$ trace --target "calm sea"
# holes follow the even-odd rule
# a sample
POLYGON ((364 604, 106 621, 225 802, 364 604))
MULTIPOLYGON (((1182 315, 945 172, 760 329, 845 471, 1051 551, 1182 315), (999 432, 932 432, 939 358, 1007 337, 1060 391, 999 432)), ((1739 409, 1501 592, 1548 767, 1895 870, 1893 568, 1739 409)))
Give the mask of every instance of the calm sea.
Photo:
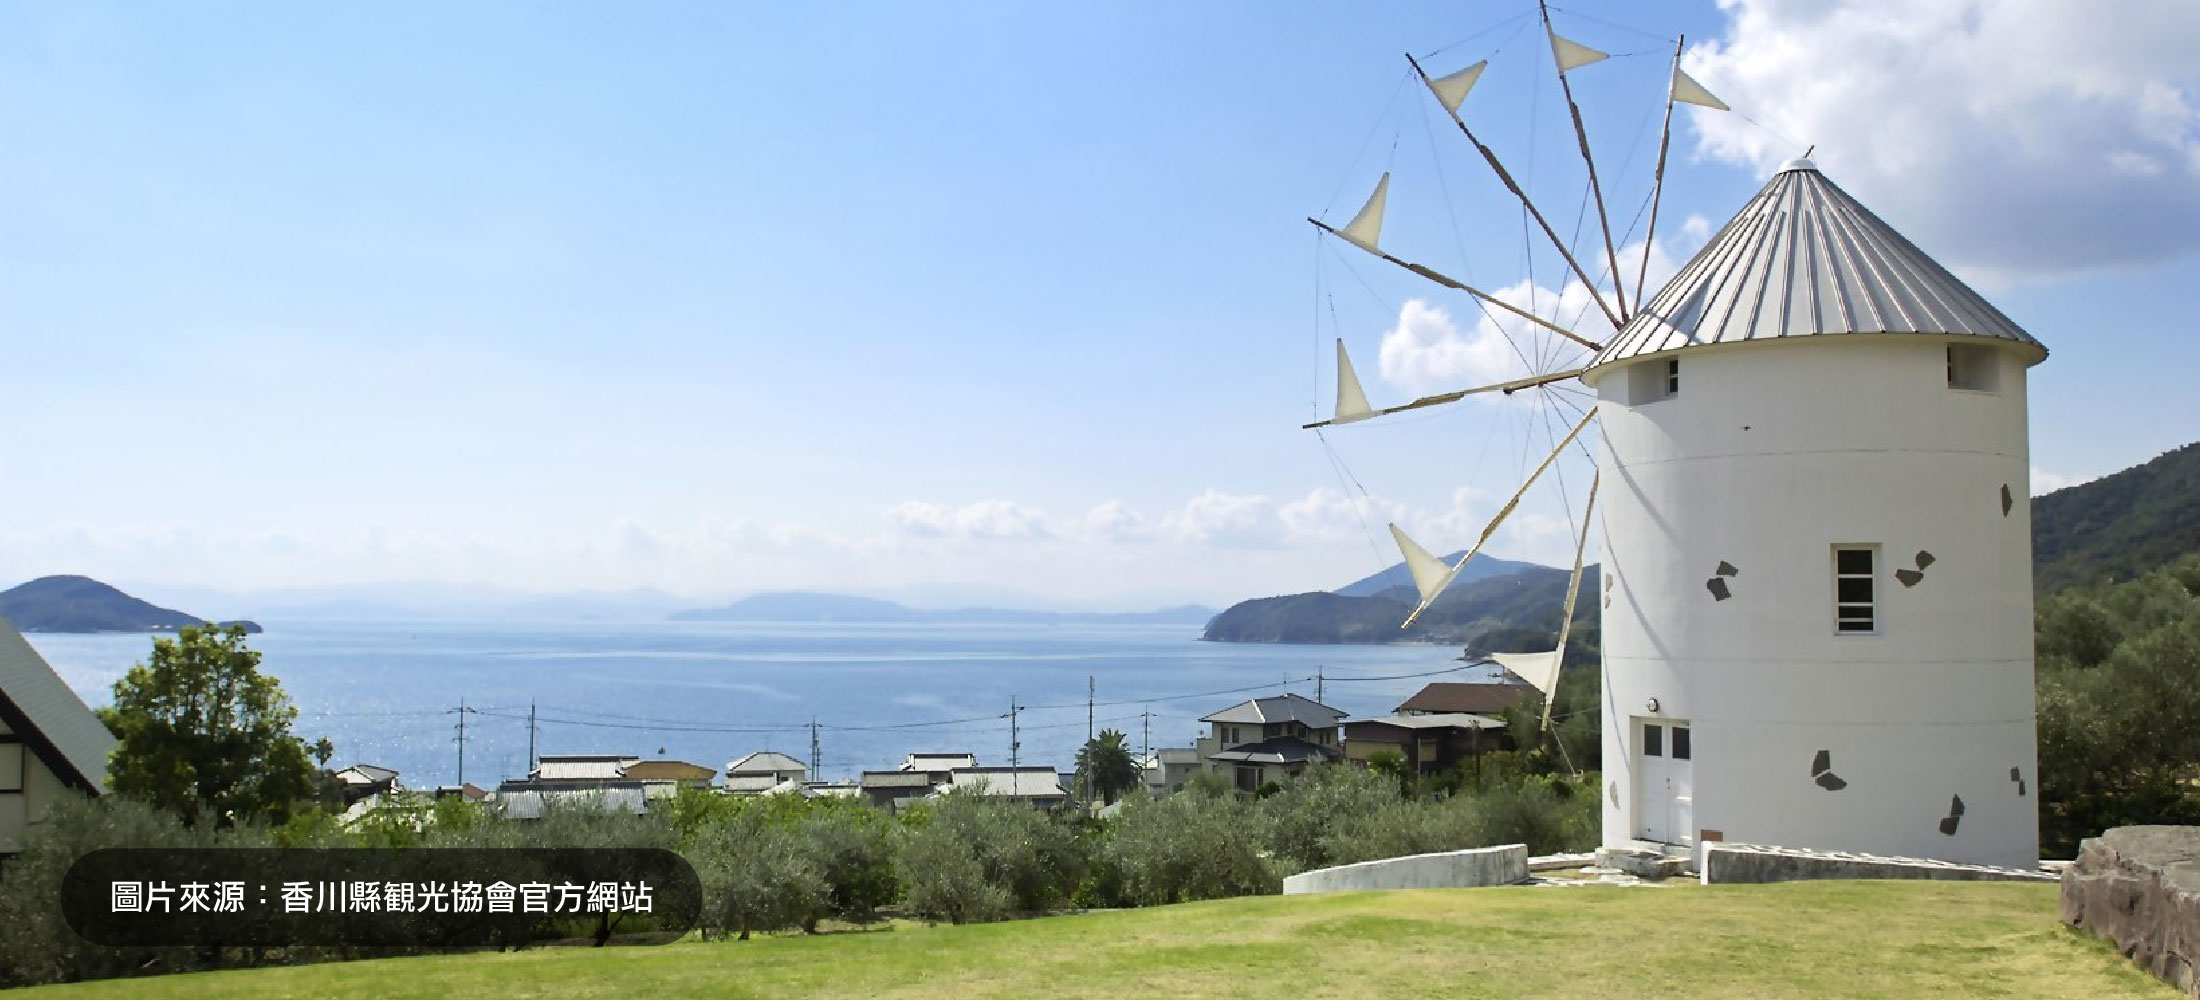
MULTIPOLYGON (((866 768, 892 768, 911 751, 969 751, 987 765, 1010 763, 1009 705, 1021 704, 1019 762, 1070 768, 1086 733, 1088 677, 1096 690, 1098 728, 1121 728, 1139 748, 1150 723, 1152 746, 1188 746, 1200 718, 1249 697, 1295 691, 1312 697, 1321 673, 1328 703, 1355 716, 1384 713, 1426 681, 1468 679, 1454 646, 1278 646, 1200 642, 1194 627, 1160 626, 754 624, 690 622, 579 623, 325 622, 276 620, 250 642, 299 707, 298 734, 334 740, 337 766, 363 761, 397 769, 410 787, 455 783, 459 776, 458 705, 465 703, 464 777, 483 786, 527 771, 530 704, 537 711, 537 752, 660 755, 717 768, 752 751, 772 748, 807 761, 814 718, 826 778, 847 778, 866 768)), ((31 642, 90 705, 105 704, 114 681, 151 649, 146 635, 31 635, 31 642)))

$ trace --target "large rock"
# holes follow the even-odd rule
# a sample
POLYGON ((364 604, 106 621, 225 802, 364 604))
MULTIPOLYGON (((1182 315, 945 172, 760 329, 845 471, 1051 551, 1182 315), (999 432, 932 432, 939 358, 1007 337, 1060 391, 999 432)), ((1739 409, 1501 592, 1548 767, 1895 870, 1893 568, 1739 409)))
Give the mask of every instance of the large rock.
POLYGON ((1523 844, 1407 856, 1318 869, 1289 876, 1284 881, 1283 894, 1295 894, 1378 889, 1451 888, 1503 885, 1525 881, 1529 877, 1527 848, 1523 844))
POLYGON ((2083 842, 2076 860, 2064 873, 2061 883, 2062 918, 2067 922, 2114 941, 2125 956, 2190 996, 2200 998, 2200 831, 2200 827, 2136 826, 2116 828, 2083 842))

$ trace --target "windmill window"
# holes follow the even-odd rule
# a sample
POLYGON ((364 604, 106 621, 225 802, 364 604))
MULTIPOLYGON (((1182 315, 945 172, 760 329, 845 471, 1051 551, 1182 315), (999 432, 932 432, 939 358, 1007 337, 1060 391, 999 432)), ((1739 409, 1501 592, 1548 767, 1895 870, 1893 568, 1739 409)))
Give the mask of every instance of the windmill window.
POLYGON ((1836 633, 1844 635, 1873 634, 1877 632, 1876 609, 1876 546, 1835 546, 1833 550, 1834 559, 1835 619, 1836 633))
POLYGON ((1985 346, 1951 344, 1946 347, 1947 384, 1952 388, 1970 391, 1992 393, 1998 390, 1999 360, 1997 352, 1993 348, 1985 346))
POLYGON ((1630 368, 1628 374, 1628 401, 1633 405, 1669 399, 1677 396, 1680 385, 1680 371, 1678 358, 1638 362, 1630 368))

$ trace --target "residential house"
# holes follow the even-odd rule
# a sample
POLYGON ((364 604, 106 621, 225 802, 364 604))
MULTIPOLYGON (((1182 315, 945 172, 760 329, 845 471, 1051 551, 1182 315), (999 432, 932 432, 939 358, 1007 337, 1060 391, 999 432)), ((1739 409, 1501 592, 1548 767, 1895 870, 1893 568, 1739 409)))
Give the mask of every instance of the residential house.
POLYGON ((978 763, 975 755, 967 752, 946 753, 910 753, 900 767, 902 771, 926 773, 933 776, 936 783, 947 781, 950 773, 958 769, 977 767, 978 763))
POLYGON ((707 789, 718 773, 713 769, 683 761, 671 760, 643 760, 627 766, 625 770, 627 778, 646 782, 667 782, 674 788, 707 789))
POLYGON ((1142 765, 1143 779, 1150 793, 1157 795, 1179 791, 1192 774, 1204 768, 1198 751, 1191 747, 1173 748, 1156 748, 1142 765))
POLYGON ((585 808, 615 814, 640 816, 647 813, 652 796, 641 782, 620 782, 588 787, 558 788, 515 787, 520 783, 506 782, 495 795, 494 801, 506 820, 539 820, 549 808, 585 808))
POLYGON ((953 792, 984 795, 1025 803, 1042 808, 1050 808, 1066 804, 1070 799, 1061 774, 1050 766, 984 767, 972 766, 953 770, 949 781, 935 788, 932 794, 937 795, 953 792))
POLYGON ((1345 759, 1364 766, 1377 752, 1397 751, 1404 759, 1410 774, 1428 777, 1448 771, 1488 750, 1510 749, 1512 745, 1501 721, 1481 715, 1462 713, 1400 715, 1387 717, 1345 721, 1345 759))
POLYGON ((806 779, 807 769, 804 764, 789 755, 775 751, 759 751, 726 765, 726 777, 721 788, 729 794, 754 795, 766 793, 786 786, 790 783, 799 788, 806 779))
POLYGON ((900 808, 906 801, 922 798, 931 794, 935 784, 929 772, 898 770, 867 770, 861 773, 858 782, 860 793, 874 805, 891 810, 900 808))
POLYGON ((107 759, 117 743, 93 711, 71 690, 10 623, 0 617, 0 858, 24 850, 30 828, 42 822, 55 803, 73 795, 97 796, 107 793, 107 759))
POLYGON ((628 767, 640 763, 640 758, 629 755, 546 755, 539 758, 536 768, 521 784, 532 787, 563 790, 607 787, 632 781, 627 772, 628 767))
POLYGON ((399 771, 370 764, 358 763, 333 773, 342 790, 343 802, 347 808, 360 800, 373 796, 393 793, 401 787, 398 782, 399 771))
POLYGON ((1496 718, 1534 693, 1534 688, 1521 682, 1438 682, 1428 684, 1397 707, 1396 714, 1403 716, 1466 713, 1496 718))
POLYGON ((1304 771, 1309 765, 1341 758, 1337 729, 1344 712, 1289 692, 1280 696, 1252 699, 1201 719, 1210 725, 1209 734, 1195 741, 1195 750, 1208 769, 1229 776, 1240 790, 1253 791, 1268 783, 1304 771))

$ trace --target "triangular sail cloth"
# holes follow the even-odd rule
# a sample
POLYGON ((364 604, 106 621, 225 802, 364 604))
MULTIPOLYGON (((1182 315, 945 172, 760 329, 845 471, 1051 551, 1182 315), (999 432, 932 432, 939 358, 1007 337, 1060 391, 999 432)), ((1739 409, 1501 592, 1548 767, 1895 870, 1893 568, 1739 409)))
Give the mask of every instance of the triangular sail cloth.
POLYGON ((1374 191, 1358 213, 1338 234, 1342 237, 1371 252, 1376 251, 1387 200, 1387 190, 1390 174, 1385 171, 1374 191))
POLYGON ((1464 100, 1486 68, 1489 61, 1485 59, 1449 75, 1428 81, 1428 86, 1448 112, 1456 114, 1464 100))
POLYGON ((1686 103, 1722 111, 1731 110, 1729 106, 1711 93, 1679 67, 1675 66, 1671 83, 1670 98, 1674 102, 1686 103))
POLYGON ((1548 31, 1549 37, 1558 71, 1562 74, 1576 68, 1607 59, 1608 54, 1572 41, 1559 35, 1554 31, 1548 31))
POLYGON ((1369 418, 1373 413, 1345 349, 1342 338, 1336 340, 1338 384, 1335 409, 1332 423, 1346 423, 1369 418))
POLYGON ((1492 659, 1542 692, 1548 698, 1555 686, 1559 665, 1559 655, 1557 651, 1519 654, 1498 653, 1490 655, 1492 659))
POLYGON ((1449 566, 1408 537, 1396 524, 1391 523, 1389 529, 1403 555, 1405 563, 1424 604, 1433 600, 1450 582, 1459 570, 1449 566))

